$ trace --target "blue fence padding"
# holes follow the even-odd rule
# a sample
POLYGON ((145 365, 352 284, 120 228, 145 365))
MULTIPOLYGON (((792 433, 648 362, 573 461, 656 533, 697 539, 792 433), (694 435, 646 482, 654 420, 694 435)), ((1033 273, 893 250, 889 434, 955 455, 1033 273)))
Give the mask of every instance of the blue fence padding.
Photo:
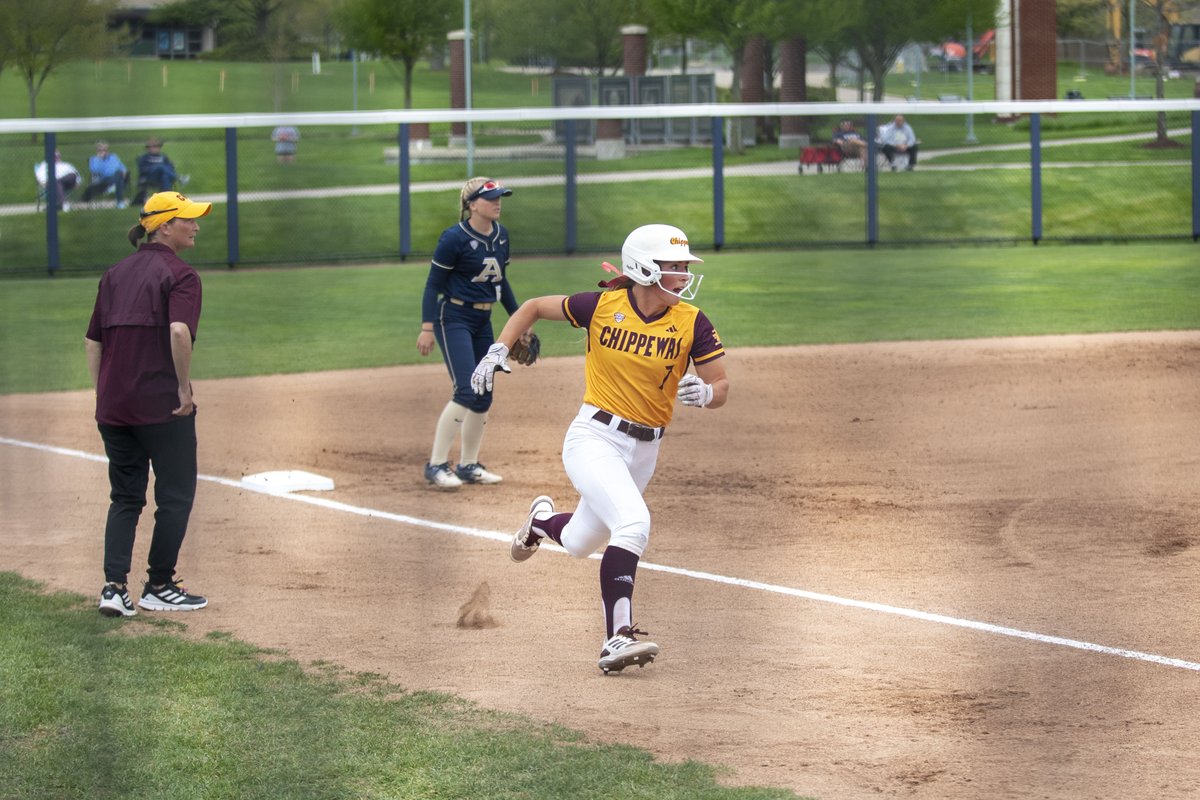
POLYGON ((1030 132, 1031 146, 1030 151, 1031 173, 1031 238, 1035 245, 1042 239, 1042 192, 1041 169, 1041 115, 1036 113, 1030 116, 1030 132))
POLYGON ((725 245, 724 218, 724 151, 723 130, 724 118, 714 116, 711 121, 711 129, 713 176, 713 209, 714 231, 714 249, 719 250, 725 245))
POLYGON ((410 126, 406 123, 401 123, 398 130, 399 164, 399 225, 400 247, 399 253, 401 260, 406 260, 412 253, 411 212, 411 199, 409 191, 410 184, 411 156, 409 151, 410 135, 410 126))
POLYGON ((57 191, 55 176, 55 154, 57 147, 56 133, 48 132, 44 134, 44 157, 47 169, 45 192, 46 218, 47 264, 48 273, 53 276, 60 267, 60 261, 58 233, 58 214, 57 191))
POLYGON ((227 215, 227 255, 227 262, 229 267, 233 267, 240 262, 240 246, 237 179, 238 174, 237 153, 237 129, 229 126, 225 132, 227 215))

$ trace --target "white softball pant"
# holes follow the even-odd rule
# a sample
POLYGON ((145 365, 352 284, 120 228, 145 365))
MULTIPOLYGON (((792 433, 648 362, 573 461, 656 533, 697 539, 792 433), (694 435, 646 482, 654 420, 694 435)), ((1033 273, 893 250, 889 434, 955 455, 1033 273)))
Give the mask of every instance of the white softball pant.
POLYGON ((606 542, 641 556, 647 546, 651 523, 650 515, 642 494, 654 473, 661 439, 641 441, 615 429, 622 419, 616 417, 607 425, 592 418, 599 408, 585 403, 567 430, 563 448, 563 461, 566 472, 581 498, 577 508, 561 534, 562 545, 573 557, 587 557, 606 542))

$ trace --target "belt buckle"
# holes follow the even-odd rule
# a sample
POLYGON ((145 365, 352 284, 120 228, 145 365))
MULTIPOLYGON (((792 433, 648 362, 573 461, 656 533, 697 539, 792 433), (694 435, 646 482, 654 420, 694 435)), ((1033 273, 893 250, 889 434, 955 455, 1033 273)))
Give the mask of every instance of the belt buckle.
POLYGON ((628 422, 628 435, 638 440, 647 442, 652 441, 656 438, 656 432, 654 428, 649 427, 633 422, 628 422))

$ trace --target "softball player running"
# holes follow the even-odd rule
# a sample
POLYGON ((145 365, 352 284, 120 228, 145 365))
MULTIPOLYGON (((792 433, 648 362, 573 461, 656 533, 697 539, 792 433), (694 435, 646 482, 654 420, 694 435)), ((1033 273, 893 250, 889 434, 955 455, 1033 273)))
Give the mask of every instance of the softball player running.
POLYGON ((702 277, 689 271, 689 264, 702 261, 691 253, 685 232, 669 225, 651 224, 633 230, 622 245, 622 275, 603 284, 609 291, 538 297, 525 302, 511 318, 472 374, 472 389, 481 396, 491 396, 495 370, 510 371, 506 358, 521 333, 540 319, 565 321, 586 331, 585 392, 582 407, 566 433, 563 449, 563 466, 581 498, 574 513, 556 513, 551 497, 537 496, 509 549, 514 562, 529 559, 546 537, 563 546, 573 557, 587 557, 607 541, 598 573, 607 630, 598 665, 605 674, 654 661, 660 646, 635 637, 646 634, 633 626, 632 601, 637 564, 646 547, 651 527, 650 515, 642 495, 653 474, 661 441, 672 416, 675 400, 700 409, 724 406, 730 388, 722 359, 725 353, 717 332, 704 313, 691 304, 702 277), (691 362, 696 374, 685 374, 691 362))
POLYGON ((432 352, 435 339, 440 348, 452 382, 453 394, 437 421, 430 459, 423 472, 432 488, 453 492, 465 483, 496 484, 503 479, 479 463, 479 452, 492 396, 490 390, 477 395, 470 386, 471 371, 495 340, 490 316, 493 305, 502 304, 511 317, 519 306, 506 276, 510 250, 509 233, 499 222, 502 197, 510 196, 512 191, 486 176, 469 179, 460 191, 460 222, 442 232, 434 254, 422 301, 422 325, 416 349, 425 357, 432 352), (450 468, 449 450, 461 431, 461 451, 457 467, 450 468))

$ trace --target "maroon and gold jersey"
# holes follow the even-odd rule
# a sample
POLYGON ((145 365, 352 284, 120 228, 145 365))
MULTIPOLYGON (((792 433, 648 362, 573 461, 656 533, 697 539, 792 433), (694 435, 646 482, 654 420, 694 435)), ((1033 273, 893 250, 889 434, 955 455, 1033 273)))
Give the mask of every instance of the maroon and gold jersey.
POLYGON ((634 303, 631 288, 617 290, 576 294, 563 299, 563 310, 570 324, 587 331, 587 348, 585 362, 586 389, 583 401, 634 422, 652 427, 666 426, 671 420, 679 381, 691 362, 701 364, 722 357, 725 352, 716 330, 700 309, 683 301, 652 317, 643 316, 634 303))

